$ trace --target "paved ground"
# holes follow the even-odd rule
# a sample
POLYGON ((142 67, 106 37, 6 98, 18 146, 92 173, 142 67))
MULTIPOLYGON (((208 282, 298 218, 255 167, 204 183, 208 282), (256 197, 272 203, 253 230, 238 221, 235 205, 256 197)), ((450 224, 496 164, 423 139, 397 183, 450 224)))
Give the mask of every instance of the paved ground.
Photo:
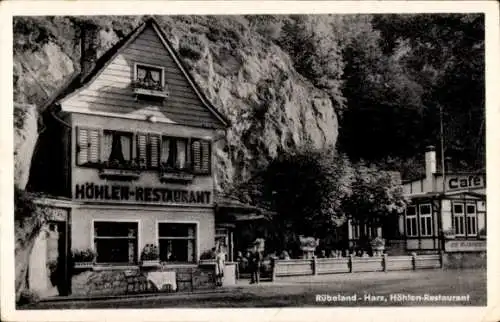
POLYGON ((44 302, 28 308, 45 309, 110 308, 163 308, 174 307, 179 308, 260 307, 304 307, 321 306, 325 307, 344 306, 440 306, 464 305, 481 306, 486 305, 486 269, 469 269, 467 270, 426 270, 416 271, 338 274, 323 276, 294 278, 273 282, 264 282, 258 285, 248 285, 248 281, 242 280, 236 286, 203 293, 161 295, 155 296, 85 301, 44 302), (425 294, 432 296, 468 296, 468 299, 453 300, 449 299, 439 300, 425 300, 411 299, 410 296, 425 296, 425 294), (321 301, 317 301, 317 295, 323 295, 321 301), (349 296, 351 301, 344 297, 349 296), (352 300, 355 295, 357 300, 352 300))

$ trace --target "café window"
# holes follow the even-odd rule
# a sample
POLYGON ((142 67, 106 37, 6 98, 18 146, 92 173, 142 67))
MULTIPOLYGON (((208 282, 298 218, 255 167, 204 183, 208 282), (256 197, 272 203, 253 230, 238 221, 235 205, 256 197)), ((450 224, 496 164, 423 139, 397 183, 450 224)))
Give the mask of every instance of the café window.
POLYGON ((99 156, 100 144, 99 146, 100 133, 98 129, 81 128, 77 128, 77 144, 76 148, 77 156, 76 155, 77 164, 80 165, 90 164, 99 162, 99 156))
POLYGON ((135 79, 134 83, 135 87, 140 88, 159 91, 163 91, 164 87, 164 70, 160 67, 141 64, 136 64, 135 79))
POLYGON ((187 139, 179 138, 167 137, 163 137, 161 144, 161 152, 160 161, 162 166, 167 169, 178 170, 184 170, 188 169, 187 148, 188 144, 187 139))
POLYGON ((417 210, 416 206, 408 206, 406 209, 405 217, 406 223, 406 235, 409 237, 414 237, 418 236, 417 225, 417 215, 416 210, 417 210))
POLYGON ((158 229, 159 243, 160 261, 174 263, 193 263, 197 261, 196 251, 196 224, 186 223, 159 223, 158 229))
POLYGON ((462 203, 455 203, 453 206, 453 216, 454 220, 453 223, 456 237, 457 236, 465 236, 465 223, 464 208, 464 204, 462 203))
POLYGON ((104 130, 103 135, 103 139, 102 143, 103 147, 102 152, 102 161, 112 163, 116 162, 121 164, 132 159, 132 142, 133 134, 128 132, 112 131, 108 130, 104 130))
POLYGON ((351 239, 352 239, 356 240, 360 238, 360 225, 358 222, 354 221, 352 221, 350 226, 351 228, 351 239))
POLYGON ((466 207, 466 231, 467 235, 472 236, 473 236, 477 235, 477 220, 476 205, 474 204, 467 204, 466 207))
POLYGON ((120 222, 96 221, 94 224, 94 245, 96 253, 96 263, 109 263, 132 264, 137 263, 138 243, 138 222, 120 222))
POLYGON ((423 204, 419 205, 420 227, 420 235, 425 237, 430 236, 432 236, 433 232, 432 227, 432 216, 431 205, 429 204, 423 204))

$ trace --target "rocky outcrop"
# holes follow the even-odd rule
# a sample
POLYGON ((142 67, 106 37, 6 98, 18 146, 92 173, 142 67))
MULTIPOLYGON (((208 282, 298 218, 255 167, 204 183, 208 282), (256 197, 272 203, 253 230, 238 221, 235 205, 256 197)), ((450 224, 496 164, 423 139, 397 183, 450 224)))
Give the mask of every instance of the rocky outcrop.
MULTIPOLYGON (((273 42, 251 29, 244 17, 191 17, 169 16, 157 18, 167 35, 205 94, 219 110, 227 116, 231 123, 226 142, 219 142, 220 149, 215 151, 217 158, 216 171, 217 187, 221 191, 234 182, 246 179, 254 169, 263 166, 280 151, 300 146, 307 142, 319 147, 336 144, 338 127, 334 101, 324 91, 317 88, 295 70, 290 57, 273 42)), ((14 46, 15 99, 19 102, 26 102, 40 106, 48 97, 80 68, 76 24, 72 28, 67 19, 36 19, 29 25, 18 22, 15 29, 18 33, 16 39, 23 42, 14 46), (39 41, 29 45, 33 34, 37 34, 39 41), (59 32, 63 28, 69 29, 66 33, 59 32)), ((93 23, 102 24, 98 42, 107 48, 140 22, 135 18, 119 17, 115 20, 102 22, 96 18, 93 23)), ((23 127, 19 131, 31 141, 36 134, 36 129, 23 127)), ((16 157, 19 169, 29 168, 28 158, 16 157)), ((28 144, 26 150, 33 146, 28 144)))

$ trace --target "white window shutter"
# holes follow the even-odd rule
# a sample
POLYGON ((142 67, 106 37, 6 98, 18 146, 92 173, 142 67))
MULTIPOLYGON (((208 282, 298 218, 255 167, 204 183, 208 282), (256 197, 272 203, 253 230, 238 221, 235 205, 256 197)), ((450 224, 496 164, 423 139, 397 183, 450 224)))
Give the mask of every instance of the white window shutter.
POLYGON ((202 155, 201 156, 201 172, 204 173, 210 173, 210 142, 208 141, 202 141, 201 146, 202 155))
POLYGON ((137 137, 137 157, 140 164, 146 164, 147 158, 147 136, 144 134, 138 134, 137 137))
POLYGON ((87 163, 89 158, 88 159, 89 151, 89 144, 88 131, 89 130, 80 128, 79 127, 77 136, 78 148, 78 164, 81 165, 87 163))
POLYGON ((152 167, 157 167, 159 162, 159 143, 160 139, 158 135, 150 135, 149 140, 150 155, 149 161, 149 165, 152 167))
POLYGON ((201 170, 201 144, 199 140, 196 140, 192 142, 192 167, 194 172, 200 172, 201 170))
POLYGON ((88 130, 89 134, 89 154, 88 161, 94 163, 100 162, 99 161, 99 154, 100 150, 99 143, 99 130, 94 129, 92 130, 88 130))

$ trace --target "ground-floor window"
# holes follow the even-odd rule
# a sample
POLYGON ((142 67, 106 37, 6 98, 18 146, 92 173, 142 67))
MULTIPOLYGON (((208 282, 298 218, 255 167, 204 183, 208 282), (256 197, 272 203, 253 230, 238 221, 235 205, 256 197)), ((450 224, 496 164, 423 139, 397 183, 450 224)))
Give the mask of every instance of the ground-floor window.
POLYGON ((137 262, 138 232, 138 222, 120 222, 96 221, 94 224, 94 243, 96 254, 96 263, 114 263, 133 264, 137 262))
POLYGON ((158 229, 160 260, 168 262, 191 263, 196 262, 196 224, 186 223, 159 223, 158 229))
POLYGON ((419 205, 420 227, 420 235, 424 237, 432 236, 433 235, 432 216, 432 209, 430 204, 421 204, 419 205))
POLYGON ((406 235, 409 237, 414 237, 418 236, 418 229, 417 225, 418 225, 417 219, 416 206, 408 206, 406 209, 405 219, 406 221, 406 235))
POLYGON ((462 203, 454 203, 453 206, 453 215, 454 221, 453 221, 455 233, 455 235, 460 236, 465 236, 465 219, 464 204, 462 203))
POLYGON ((477 220, 476 205, 474 204, 467 204, 466 207, 466 232, 468 236, 473 236, 477 235, 477 220))

